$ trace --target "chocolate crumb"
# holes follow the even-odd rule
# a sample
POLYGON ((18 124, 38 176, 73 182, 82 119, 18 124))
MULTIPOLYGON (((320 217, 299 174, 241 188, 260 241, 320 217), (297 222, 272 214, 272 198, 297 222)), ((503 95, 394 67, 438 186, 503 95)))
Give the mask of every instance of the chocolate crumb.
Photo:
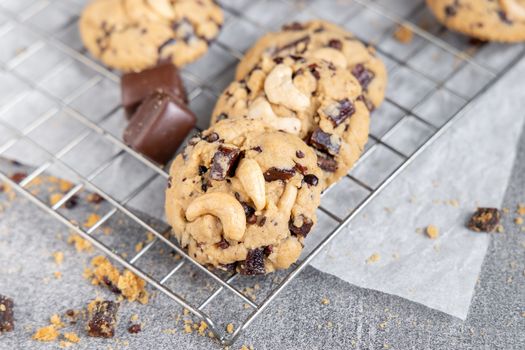
POLYGON ((472 216, 468 222, 467 227, 472 230, 478 232, 493 232, 499 224, 500 220, 500 213, 498 209, 494 208, 478 208, 472 216))
POLYGON ((12 299, 2 295, 0 295, 0 335, 4 332, 10 332, 14 330, 14 303, 12 299))
POLYGON ((278 180, 287 180, 291 178, 295 175, 295 170, 293 169, 281 169, 274 167, 272 167, 265 171, 263 175, 264 175, 265 181, 270 182, 278 180))
POLYGON ((141 325, 139 324, 134 324, 129 327, 128 328, 128 332, 132 334, 136 334, 140 332, 141 332, 141 325))
POLYGON ((117 321, 117 315, 119 304, 112 301, 100 301, 96 300, 88 305, 88 313, 89 317, 87 327, 88 336, 106 338, 112 338, 115 333, 115 328, 117 321))
POLYGON ((27 173, 21 172, 16 172, 10 176, 11 180, 12 180, 17 183, 19 183, 27 177, 27 173))

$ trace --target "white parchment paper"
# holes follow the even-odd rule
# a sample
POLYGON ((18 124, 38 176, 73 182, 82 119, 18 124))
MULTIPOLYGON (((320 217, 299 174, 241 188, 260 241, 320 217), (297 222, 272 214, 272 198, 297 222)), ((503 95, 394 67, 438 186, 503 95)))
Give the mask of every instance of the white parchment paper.
POLYGON ((474 289, 490 238, 487 234, 473 233, 465 228, 465 223, 476 206, 500 207, 512 169, 520 134, 525 120, 525 93, 523 89, 523 78, 525 74, 524 60, 514 70, 488 91, 460 121, 420 156, 369 205, 313 262, 313 266, 353 284, 396 295, 444 312, 462 319, 466 319, 474 289), (415 231, 431 224, 437 226, 440 231, 439 239, 431 240, 422 232, 415 231), (378 254, 379 260, 375 262, 366 261, 374 254, 378 254))

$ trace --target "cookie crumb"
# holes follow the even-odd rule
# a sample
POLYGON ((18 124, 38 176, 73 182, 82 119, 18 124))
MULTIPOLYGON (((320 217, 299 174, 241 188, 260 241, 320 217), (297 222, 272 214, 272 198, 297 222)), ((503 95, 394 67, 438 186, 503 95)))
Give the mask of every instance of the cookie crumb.
POLYGON ((140 252, 142 249, 144 245, 143 242, 138 242, 135 246, 135 252, 140 252))
POLYGON ((379 253, 374 253, 368 258, 367 258, 366 262, 367 264, 371 264, 377 262, 381 259, 381 257, 379 253))
POLYGON ((42 342, 48 342, 53 341, 57 339, 59 335, 59 333, 53 324, 48 326, 40 328, 33 334, 32 338, 35 340, 42 342))
POLYGON ((504 227, 502 226, 504 225, 498 225, 496 229, 497 232, 500 233, 504 233, 505 231, 504 227))
POLYGON ((52 255, 57 265, 61 265, 64 259, 64 255, 63 252, 59 251, 55 252, 52 255))
POLYGON ((90 228, 94 226, 100 219, 100 216, 94 213, 90 214, 84 223, 84 225, 86 228, 90 228))
POLYGON ((434 225, 429 225, 426 227, 426 231, 425 231, 427 235, 430 239, 435 239, 439 237, 439 228, 434 225))
POLYGON ((130 318, 130 319, 132 322, 136 322, 139 318, 138 314, 133 314, 130 318))
POLYGON ((518 203, 517 210, 517 214, 521 216, 525 216, 525 204, 520 203, 519 205, 518 203))
POLYGON ((321 304, 325 305, 329 305, 330 304, 330 300, 328 298, 324 298, 321 300, 321 304))
POLYGON ((194 331, 193 330, 190 324, 186 324, 185 323, 184 328, 185 333, 190 334, 194 331))
POLYGON ((72 343, 77 343, 81 340, 80 339, 76 333, 72 332, 67 332, 63 334, 63 335, 65 339, 72 343))
POLYGON ((208 326, 206 322, 202 321, 201 321, 198 327, 198 333, 202 336, 206 335, 205 334, 206 329, 207 331, 208 326))
POLYGON ((53 314, 50 318, 50 323, 58 329, 64 327, 64 323, 61 320, 60 316, 57 314, 53 314))
POLYGON ((410 28, 405 25, 401 24, 396 29, 393 35, 395 39, 399 42, 403 44, 407 44, 413 41, 413 32, 410 28))
POLYGON ((91 243, 88 241, 84 239, 78 234, 74 234, 70 236, 69 235, 67 242, 67 243, 72 244, 74 245, 77 252, 81 252, 85 251, 87 252, 91 252, 93 248, 91 243))
POLYGON ((522 225, 524 223, 524 219, 520 217, 518 217, 514 219, 515 224, 520 225, 522 225))
POLYGON ((234 325, 231 323, 229 323, 226 328, 226 331, 231 334, 234 332, 234 325))
POLYGON ((59 271, 55 271, 53 274, 56 279, 61 279, 62 277, 62 273, 59 271))

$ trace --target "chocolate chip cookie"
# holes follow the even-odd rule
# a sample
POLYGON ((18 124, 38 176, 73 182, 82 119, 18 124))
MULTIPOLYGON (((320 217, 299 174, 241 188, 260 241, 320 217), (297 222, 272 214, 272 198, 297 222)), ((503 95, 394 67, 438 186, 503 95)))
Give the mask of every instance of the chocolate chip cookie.
POLYGON ((274 129, 262 121, 246 120, 224 120, 190 140, 183 153, 177 157, 171 167, 168 188, 166 192, 166 216, 181 247, 187 248, 189 254, 202 264, 230 270, 236 269, 242 273, 249 275, 261 274, 287 268, 298 259, 303 247, 303 241, 316 221, 316 210, 320 202, 320 194, 323 186, 315 152, 299 138, 274 129))
POLYGON ((207 51, 208 45, 217 35, 223 21, 223 14, 221 8, 212 0, 94 0, 83 10, 79 23, 81 37, 84 44, 90 53, 110 67, 126 71, 138 71, 155 65, 160 62, 171 61, 177 66, 181 66, 197 59, 207 51))
POLYGON ((440 22, 450 29, 454 30, 481 40, 507 42, 517 42, 525 40, 525 0, 427 0, 427 4, 440 22))
POLYGON ((345 29, 325 21, 315 20, 302 23, 294 23, 283 26, 282 31, 278 32, 268 33, 259 39, 255 44, 245 55, 237 67, 236 79, 240 80, 247 76, 250 72, 261 60, 263 56, 274 58, 290 55, 299 55, 303 57, 325 60, 343 69, 347 70, 359 80, 363 90, 363 98, 370 110, 378 107, 384 98, 387 81, 387 71, 381 60, 375 56, 374 50, 366 46, 345 29))
POLYGON ((333 183, 346 174, 361 155, 368 138, 370 114, 363 97, 361 84, 350 71, 329 61, 295 55, 274 57, 264 55, 261 60, 242 80, 231 83, 221 95, 212 114, 212 123, 225 119, 263 120, 277 129, 298 135, 316 151, 326 185, 333 183))

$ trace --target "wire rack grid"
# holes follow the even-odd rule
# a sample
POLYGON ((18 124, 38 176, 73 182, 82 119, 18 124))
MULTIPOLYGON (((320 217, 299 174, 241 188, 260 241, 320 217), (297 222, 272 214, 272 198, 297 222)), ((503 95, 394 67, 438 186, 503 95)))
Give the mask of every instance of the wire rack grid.
POLYGON ((226 16, 222 32, 205 57, 183 69, 182 74, 189 93, 190 107, 199 115, 197 131, 206 128, 213 103, 221 91, 233 78, 234 69, 243 52, 265 31, 278 29, 283 22, 320 18, 338 22, 364 41, 374 45, 388 67, 390 78, 386 101, 373 116, 369 143, 361 159, 347 176, 324 193, 319 213, 319 224, 311 235, 301 259, 287 271, 276 274, 277 278, 262 277, 255 280, 263 285, 256 298, 250 285, 253 280, 238 275, 210 271, 193 260, 171 239, 167 225, 159 227, 143 217, 143 211, 158 219, 162 218, 161 210, 151 214, 140 208, 141 199, 151 194, 157 201, 168 176, 166 171, 122 143, 120 136, 125 123, 119 100, 118 74, 106 69, 87 55, 80 42, 77 31, 78 14, 86 1, 78 0, 69 2, 41 0, 0 0, 0 61, 2 85, 0 89, 0 157, 18 157, 27 149, 40 155, 31 159, 32 171, 18 183, 6 172, 0 170, 0 179, 9 184, 54 218, 90 242, 101 251, 148 282, 153 287, 205 322, 221 344, 230 345, 272 302, 280 293, 309 263, 366 205, 436 139, 455 123, 472 103, 525 54, 522 44, 503 49, 497 44, 473 42, 451 33, 437 23, 426 9, 423 1, 397 0, 314 1, 272 0, 221 0, 226 16), (119 246, 107 244, 97 232, 119 214, 143 229, 154 234, 154 238, 128 259, 119 246), (107 210, 93 226, 86 227, 70 217, 64 207, 69 200, 84 190, 97 193, 108 203, 107 210), (56 168, 74 180, 75 185, 56 203, 52 204, 31 192, 28 186, 40 175, 56 168), (160 246, 174 252, 180 258, 161 274, 148 271, 139 263, 160 246), (120 191, 106 187, 116 185, 107 176, 126 176, 128 162, 132 162, 138 178, 120 191), (403 45, 391 37, 400 24, 413 30, 414 39, 403 45), (187 290, 200 291, 200 300, 192 300, 179 289, 184 281, 187 290), (67 132, 55 135, 56 126, 67 124, 67 132), (106 149, 101 153, 89 151, 95 144, 106 149), (233 333, 224 331, 227 323, 236 324, 233 333), (198 279, 189 278, 188 272, 200 274, 198 279), (241 310, 229 315, 230 306, 241 310), (92 152, 96 160, 89 160, 92 152))

